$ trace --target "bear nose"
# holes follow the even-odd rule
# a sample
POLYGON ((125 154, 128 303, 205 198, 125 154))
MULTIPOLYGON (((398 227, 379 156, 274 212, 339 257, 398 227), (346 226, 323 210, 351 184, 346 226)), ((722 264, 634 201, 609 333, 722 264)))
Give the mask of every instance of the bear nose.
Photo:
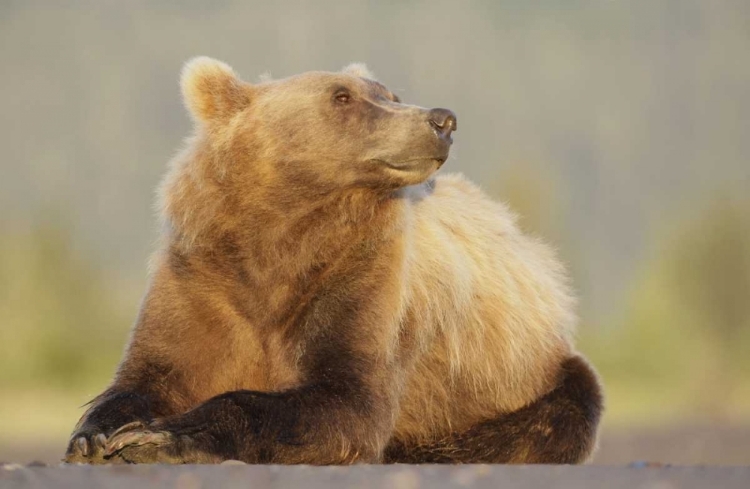
POLYGON ((457 119, 455 114, 451 110, 441 108, 430 109, 429 116, 429 121, 431 125, 440 136, 445 138, 449 138, 452 132, 457 130, 457 119))

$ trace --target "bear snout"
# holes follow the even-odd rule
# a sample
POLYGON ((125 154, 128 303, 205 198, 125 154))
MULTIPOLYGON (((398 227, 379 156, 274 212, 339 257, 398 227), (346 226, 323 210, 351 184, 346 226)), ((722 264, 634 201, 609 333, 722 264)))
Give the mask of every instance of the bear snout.
POLYGON ((447 140, 450 143, 452 143, 451 133, 457 130, 457 119, 455 113, 448 109, 441 108, 430 109, 428 116, 428 121, 439 138, 447 140))

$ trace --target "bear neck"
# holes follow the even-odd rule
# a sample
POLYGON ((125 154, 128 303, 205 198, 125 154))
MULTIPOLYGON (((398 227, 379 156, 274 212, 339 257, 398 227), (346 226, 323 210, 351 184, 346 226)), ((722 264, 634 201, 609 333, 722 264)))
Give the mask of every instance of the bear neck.
POLYGON ((362 245, 377 246, 378 242, 390 239, 400 229, 405 203, 399 192, 365 188, 340 189, 326 192, 292 192, 287 188, 272 185, 260 186, 253 192, 247 192, 247 185, 195 171, 179 171, 176 178, 167 178, 162 188, 162 212, 168 247, 186 255, 209 256, 213 260, 229 259, 236 265, 238 261, 253 269, 274 270, 283 281, 283 276, 304 274, 309 269, 334 260, 348 249, 362 245))

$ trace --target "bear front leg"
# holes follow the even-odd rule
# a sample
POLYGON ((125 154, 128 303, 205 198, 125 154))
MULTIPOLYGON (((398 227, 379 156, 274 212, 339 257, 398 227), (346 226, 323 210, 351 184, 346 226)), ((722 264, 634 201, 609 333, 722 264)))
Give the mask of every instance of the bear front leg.
POLYGON ((397 349, 399 329, 398 317, 391 312, 400 302, 399 276, 388 265, 394 258, 383 250, 375 254, 367 247, 358 268, 349 263, 338 275, 332 272, 326 277, 327 286, 305 296, 280 325, 291 351, 300 352, 295 364, 302 383, 294 388, 276 392, 242 390, 227 392, 211 398, 189 411, 159 417, 150 422, 126 426, 109 438, 104 454, 106 458, 121 457, 128 462, 147 463, 209 463, 235 459, 250 463, 315 464, 347 464, 357 462, 378 462, 392 432, 396 418, 397 400, 403 384, 397 349))
POLYGON ((214 463, 231 459, 241 460, 248 463, 321 464, 347 464, 357 462, 377 462, 392 432, 395 415, 396 388, 402 384, 395 378, 388 358, 361 340, 357 329, 350 330, 349 334, 342 334, 340 329, 331 329, 308 345, 301 363, 307 384, 281 392, 231 391, 214 397, 186 413, 163 417, 150 422, 126 426, 111 436, 106 446, 104 456, 109 458, 118 456, 129 462, 142 463, 214 463))
POLYGON ((109 439, 104 452, 104 458, 119 457, 129 463, 218 463, 225 460, 235 459, 250 463, 272 463, 347 464, 359 461, 377 462, 392 429, 388 406, 362 391, 345 393, 329 386, 315 385, 278 393, 265 393, 250 391, 234 391, 213 398, 185 414, 158 419, 148 423, 132 423, 121 428, 109 439))
POLYGON ((64 460, 69 463, 90 463, 94 464, 111 463, 116 463, 120 460, 116 458, 108 460, 103 459, 104 450, 108 436, 122 426, 134 421, 151 421, 151 413, 148 401, 141 395, 128 391, 116 391, 108 390, 92 401, 92 405, 80 420, 69 441, 64 460))

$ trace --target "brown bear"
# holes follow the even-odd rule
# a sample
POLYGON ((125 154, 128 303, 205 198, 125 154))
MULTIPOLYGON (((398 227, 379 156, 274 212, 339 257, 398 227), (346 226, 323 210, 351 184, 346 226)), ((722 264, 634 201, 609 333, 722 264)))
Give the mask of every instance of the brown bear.
POLYGON ((452 111, 406 105, 358 64, 337 73, 315 72, 253 84, 241 81, 227 64, 199 57, 186 64, 181 83, 184 100, 195 122, 194 135, 173 162, 161 188, 162 242, 152 260, 150 282, 126 352, 111 385, 93 401, 75 429, 64 459, 69 462, 214 463, 234 458, 250 463, 318 464, 383 463, 578 463, 591 456, 603 403, 597 375, 573 348, 574 306, 563 267, 547 246, 520 233, 512 213, 459 175, 434 175, 447 158, 458 121, 452 111))

